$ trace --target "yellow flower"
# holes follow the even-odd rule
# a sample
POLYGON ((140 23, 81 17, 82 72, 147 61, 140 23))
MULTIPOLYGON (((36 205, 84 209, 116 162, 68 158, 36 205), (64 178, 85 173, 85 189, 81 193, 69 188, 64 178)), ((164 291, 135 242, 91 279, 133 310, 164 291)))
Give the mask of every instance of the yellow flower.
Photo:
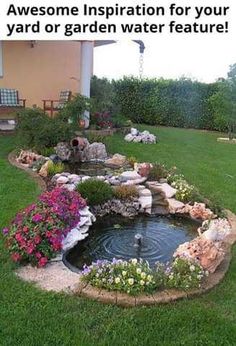
POLYGON ((122 276, 126 276, 127 274, 127 272, 126 271, 122 271, 122 276))
POLYGON ((115 283, 118 284, 120 283, 120 278, 118 277, 115 278, 115 283))
POLYGON ((132 264, 134 264, 134 265, 138 263, 136 262, 138 262, 136 258, 135 258, 131 260, 132 264))
POLYGON ((141 286, 145 285, 145 281, 144 280, 140 280, 140 284, 141 286))
POLYGON ((146 278, 146 273, 144 272, 141 273, 141 278, 144 279, 146 278))
POLYGON ((137 268, 136 272, 138 273, 136 274, 141 274, 142 271, 141 268, 137 268))
POLYGON ((152 275, 148 275, 147 278, 147 279, 149 282, 152 281, 153 276, 152 275))
POLYGON ((128 281, 129 285, 133 285, 134 283, 134 279, 133 278, 129 278, 128 281))

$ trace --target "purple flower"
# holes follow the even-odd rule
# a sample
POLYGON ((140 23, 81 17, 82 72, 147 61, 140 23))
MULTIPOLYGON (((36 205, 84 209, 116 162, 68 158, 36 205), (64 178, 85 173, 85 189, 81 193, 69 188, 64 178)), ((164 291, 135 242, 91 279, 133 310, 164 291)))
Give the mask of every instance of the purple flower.
POLYGON ((3 231, 3 235, 7 235, 9 233, 9 229, 5 227, 4 229, 3 227, 2 233, 3 231))
POLYGON ((43 219, 42 215, 40 214, 36 214, 32 217, 32 221, 38 223, 36 222, 41 222, 43 219))

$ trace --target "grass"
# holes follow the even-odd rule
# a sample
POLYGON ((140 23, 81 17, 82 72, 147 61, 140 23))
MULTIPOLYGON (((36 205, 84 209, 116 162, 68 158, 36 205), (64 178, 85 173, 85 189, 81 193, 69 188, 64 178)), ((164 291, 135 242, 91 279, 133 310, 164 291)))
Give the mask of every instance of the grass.
MULTIPOLYGON (((62 346, 71 345, 75 346, 110 345, 146 346, 153 345, 169 346, 174 345, 236 345, 236 252, 234 247, 232 263, 224 281, 209 293, 200 297, 190 300, 185 300, 171 304, 152 307, 129 309, 124 309, 108 305, 104 305, 77 297, 44 292, 31 285, 18 280, 13 272, 13 267, 3 247, 2 236, 0 238, 0 346, 7 346, 21 345, 26 346, 51 346, 58 345, 62 346)), ((160 139, 160 143, 153 146, 123 143, 122 137, 116 136, 109 139, 109 148, 113 151, 135 156, 141 160, 148 161, 160 161, 169 165, 176 165, 183 171, 190 182, 196 184, 205 195, 209 197, 219 198, 223 205, 236 212, 235 189, 235 182, 236 162, 235 158, 236 146, 216 143, 217 134, 198 131, 162 128, 158 129, 150 128, 152 132, 156 132, 160 139)), ((26 174, 10 166, 7 162, 7 153, 14 148, 14 137, 0 137, 0 227, 6 226, 17 211, 35 199, 39 192, 37 187, 34 183, 26 174)))

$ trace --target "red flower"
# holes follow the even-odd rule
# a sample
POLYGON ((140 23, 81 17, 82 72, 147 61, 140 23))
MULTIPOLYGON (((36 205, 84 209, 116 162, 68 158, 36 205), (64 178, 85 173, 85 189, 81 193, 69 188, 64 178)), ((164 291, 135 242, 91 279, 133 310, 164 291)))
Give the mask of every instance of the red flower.
POLYGON ((36 245, 40 243, 41 241, 41 237, 38 235, 37 234, 34 238, 34 242, 36 245))
POLYGON ((41 257, 38 262, 39 267, 42 267, 46 265, 48 261, 49 260, 45 257, 41 257))
POLYGON ((12 260, 15 262, 17 262, 21 260, 21 255, 18 253, 13 253, 11 256, 12 260))
POLYGON ((15 238, 17 241, 18 242, 22 242, 23 240, 23 238, 21 234, 20 233, 16 233, 15 238))
POLYGON ((36 258, 39 259, 43 256, 42 255, 40 252, 36 252, 35 255, 36 258))
POLYGON ((29 228, 26 226, 23 227, 23 232, 26 233, 30 232, 29 231, 29 228))

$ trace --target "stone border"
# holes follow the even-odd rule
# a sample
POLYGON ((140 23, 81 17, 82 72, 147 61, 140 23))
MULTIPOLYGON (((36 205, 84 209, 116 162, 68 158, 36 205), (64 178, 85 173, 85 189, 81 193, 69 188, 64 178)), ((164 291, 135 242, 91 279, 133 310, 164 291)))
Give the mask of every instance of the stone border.
MULTIPOLYGON (((51 261, 46 268, 34 268, 30 266, 20 268, 16 272, 17 276, 26 281, 33 282, 39 287, 45 290, 54 291, 58 292, 63 291, 70 294, 74 294, 108 304, 112 304, 123 307, 147 306, 160 304, 164 304, 186 298, 191 298, 195 296, 198 296, 208 291, 220 283, 223 279, 229 267, 231 259, 231 247, 236 241, 236 215, 230 211, 226 210, 227 217, 233 231, 226 238, 224 243, 226 254, 224 259, 213 274, 211 274, 205 279, 201 288, 188 291, 173 289, 169 289, 150 294, 144 294, 134 297, 124 293, 95 288, 89 284, 81 282, 79 274, 71 272, 65 265, 61 258, 57 261, 51 261), (55 284, 55 280, 60 276, 60 280, 55 284), (66 278, 65 283, 62 277, 66 278)), ((15 158, 15 150, 8 155, 8 160, 10 164, 27 172, 36 182, 43 191, 46 190, 46 185, 43 179, 30 169, 19 164, 15 158)))
POLYGON ((23 170, 28 173, 33 180, 37 183, 39 187, 42 192, 46 191, 47 187, 45 182, 38 174, 38 173, 33 171, 29 168, 19 163, 16 159, 16 150, 13 150, 8 156, 8 160, 11 165, 22 170, 23 170))

